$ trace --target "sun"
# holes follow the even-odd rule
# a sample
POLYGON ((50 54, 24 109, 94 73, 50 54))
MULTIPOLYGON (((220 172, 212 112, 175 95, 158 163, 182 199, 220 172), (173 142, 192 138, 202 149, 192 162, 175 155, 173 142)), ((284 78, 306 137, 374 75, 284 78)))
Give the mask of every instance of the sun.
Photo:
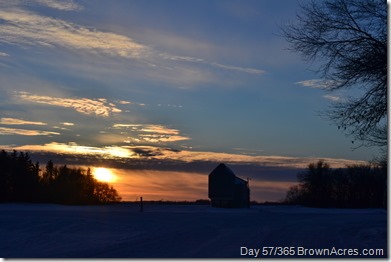
POLYGON ((112 182, 116 181, 116 177, 110 170, 110 169, 99 167, 101 168, 95 168, 94 171, 94 177, 98 180, 104 182, 112 182))

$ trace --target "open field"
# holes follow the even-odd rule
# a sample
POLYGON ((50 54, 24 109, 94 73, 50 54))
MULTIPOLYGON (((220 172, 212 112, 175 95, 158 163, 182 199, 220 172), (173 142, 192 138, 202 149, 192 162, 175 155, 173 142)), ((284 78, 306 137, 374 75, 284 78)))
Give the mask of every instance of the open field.
POLYGON ((144 205, 144 212, 140 213, 137 204, 122 204, 107 206, 67 206, 43 204, 0 204, 0 231, 2 235, 2 243, 0 247, 0 257, 11 258, 182 258, 222 258, 261 257, 263 251, 271 252, 278 257, 282 253, 298 257, 313 254, 315 248, 328 248, 334 257, 341 257, 337 254, 348 256, 349 248, 352 254, 358 253, 350 258, 364 256, 365 249, 371 249, 370 253, 383 248, 383 257, 387 255, 387 211, 382 209, 323 209, 288 206, 254 206, 249 209, 218 209, 203 205, 144 205), (285 251, 279 248, 273 250, 269 247, 285 247, 285 251))

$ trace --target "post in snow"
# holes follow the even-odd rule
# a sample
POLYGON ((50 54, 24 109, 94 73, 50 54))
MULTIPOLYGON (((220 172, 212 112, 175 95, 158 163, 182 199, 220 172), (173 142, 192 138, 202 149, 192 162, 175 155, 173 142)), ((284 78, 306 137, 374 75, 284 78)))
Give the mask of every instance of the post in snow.
POLYGON ((140 197, 140 212, 143 212, 143 199, 144 198, 140 197))

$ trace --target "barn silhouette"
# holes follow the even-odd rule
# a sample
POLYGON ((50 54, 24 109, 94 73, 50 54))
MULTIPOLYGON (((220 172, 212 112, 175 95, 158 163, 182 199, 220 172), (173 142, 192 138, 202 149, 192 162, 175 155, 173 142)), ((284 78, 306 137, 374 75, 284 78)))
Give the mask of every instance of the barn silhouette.
POLYGON ((211 200, 212 207, 221 207, 238 208, 249 207, 250 201, 250 191, 249 187, 248 182, 236 176, 232 170, 224 164, 220 163, 209 175, 208 180, 208 196, 211 200))

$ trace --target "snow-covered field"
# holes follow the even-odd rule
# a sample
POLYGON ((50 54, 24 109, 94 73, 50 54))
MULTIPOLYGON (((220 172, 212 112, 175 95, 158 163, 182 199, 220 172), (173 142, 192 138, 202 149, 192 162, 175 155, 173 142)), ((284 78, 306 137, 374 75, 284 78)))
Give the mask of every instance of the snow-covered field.
POLYGON ((357 257, 363 258, 363 252, 379 252, 375 249, 384 249, 383 257, 387 255, 387 211, 382 209, 320 209, 290 206, 255 206, 248 209, 218 209, 203 205, 144 205, 144 212, 139 212, 139 207, 134 204, 121 204, 109 206, 68 206, 41 204, 0 204, 0 230, 1 234, 0 257, 11 258, 187 258, 221 258, 262 257, 263 252, 272 253, 278 257, 282 254, 304 257, 304 253, 312 255, 318 249, 327 249, 334 255, 357 251, 357 257))

